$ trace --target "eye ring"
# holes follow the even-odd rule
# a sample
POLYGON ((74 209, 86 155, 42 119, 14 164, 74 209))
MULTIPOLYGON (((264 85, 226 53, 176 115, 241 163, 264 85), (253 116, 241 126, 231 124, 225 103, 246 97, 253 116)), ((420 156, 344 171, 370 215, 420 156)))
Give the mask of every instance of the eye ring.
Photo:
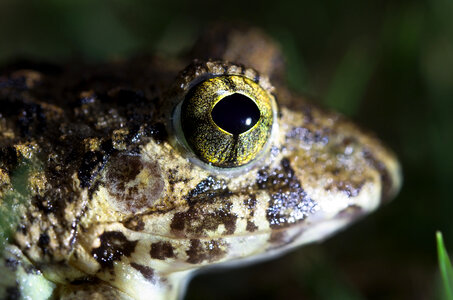
POLYGON ((255 71, 238 66, 232 65, 227 66, 233 75, 225 71, 225 65, 223 65, 223 72, 219 74, 203 73, 185 84, 186 91, 179 98, 179 102, 173 112, 172 123, 178 143, 183 146, 189 159, 197 164, 221 173, 252 168, 268 152, 277 128, 277 105, 274 97, 270 90, 270 84, 262 86, 261 82, 268 83, 266 78, 261 78, 255 71), (253 78, 244 75, 254 74, 253 78))

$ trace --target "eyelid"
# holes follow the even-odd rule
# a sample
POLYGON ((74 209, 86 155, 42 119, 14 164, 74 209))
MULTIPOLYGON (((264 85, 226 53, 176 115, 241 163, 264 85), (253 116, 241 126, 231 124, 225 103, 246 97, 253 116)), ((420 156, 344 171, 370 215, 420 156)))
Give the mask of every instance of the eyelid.
POLYGON ((214 77, 232 75, 243 76, 253 81, 272 95, 275 89, 269 81, 268 77, 260 75, 257 71, 251 68, 248 68, 240 64, 229 63, 225 61, 207 60, 209 61, 194 60, 187 68, 180 73, 176 80, 174 85, 177 89, 176 94, 184 95, 193 87, 201 82, 214 77))

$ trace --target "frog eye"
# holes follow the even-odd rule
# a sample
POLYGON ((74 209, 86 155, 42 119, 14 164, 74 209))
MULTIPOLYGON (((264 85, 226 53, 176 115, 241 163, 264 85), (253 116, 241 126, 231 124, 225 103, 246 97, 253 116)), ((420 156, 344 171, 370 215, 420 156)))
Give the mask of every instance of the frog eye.
POLYGON ((180 127, 185 140, 186 144, 201 161, 220 168, 230 168, 242 166, 251 162, 259 156, 269 143, 275 116, 276 106, 274 97, 257 83, 246 77, 238 75, 225 75, 207 79, 191 88, 185 96, 180 109, 180 127))

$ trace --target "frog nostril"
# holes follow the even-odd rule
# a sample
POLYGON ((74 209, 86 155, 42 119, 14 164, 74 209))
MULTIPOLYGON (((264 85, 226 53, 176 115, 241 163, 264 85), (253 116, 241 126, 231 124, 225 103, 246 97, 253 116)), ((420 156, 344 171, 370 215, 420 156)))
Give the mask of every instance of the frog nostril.
POLYGON ((213 108, 211 112, 212 119, 215 123, 218 126, 225 131, 234 135, 238 135, 249 130, 251 128, 260 120, 260 111, 255 102, 248 97, 239 93, 235 93, 225 97, 218 102, 213 108))

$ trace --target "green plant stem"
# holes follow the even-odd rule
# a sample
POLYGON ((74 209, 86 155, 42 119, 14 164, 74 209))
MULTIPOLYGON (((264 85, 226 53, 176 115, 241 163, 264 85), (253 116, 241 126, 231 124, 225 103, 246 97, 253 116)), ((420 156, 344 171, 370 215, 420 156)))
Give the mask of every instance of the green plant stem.
POLYGON ((447 300, 453 300, 453 271, 451 263, 444 245, 443 240, 442 234, 439 230, 436 233, 437 248, 438 252, 439 266, 444 287, 445 295, 447 300))

